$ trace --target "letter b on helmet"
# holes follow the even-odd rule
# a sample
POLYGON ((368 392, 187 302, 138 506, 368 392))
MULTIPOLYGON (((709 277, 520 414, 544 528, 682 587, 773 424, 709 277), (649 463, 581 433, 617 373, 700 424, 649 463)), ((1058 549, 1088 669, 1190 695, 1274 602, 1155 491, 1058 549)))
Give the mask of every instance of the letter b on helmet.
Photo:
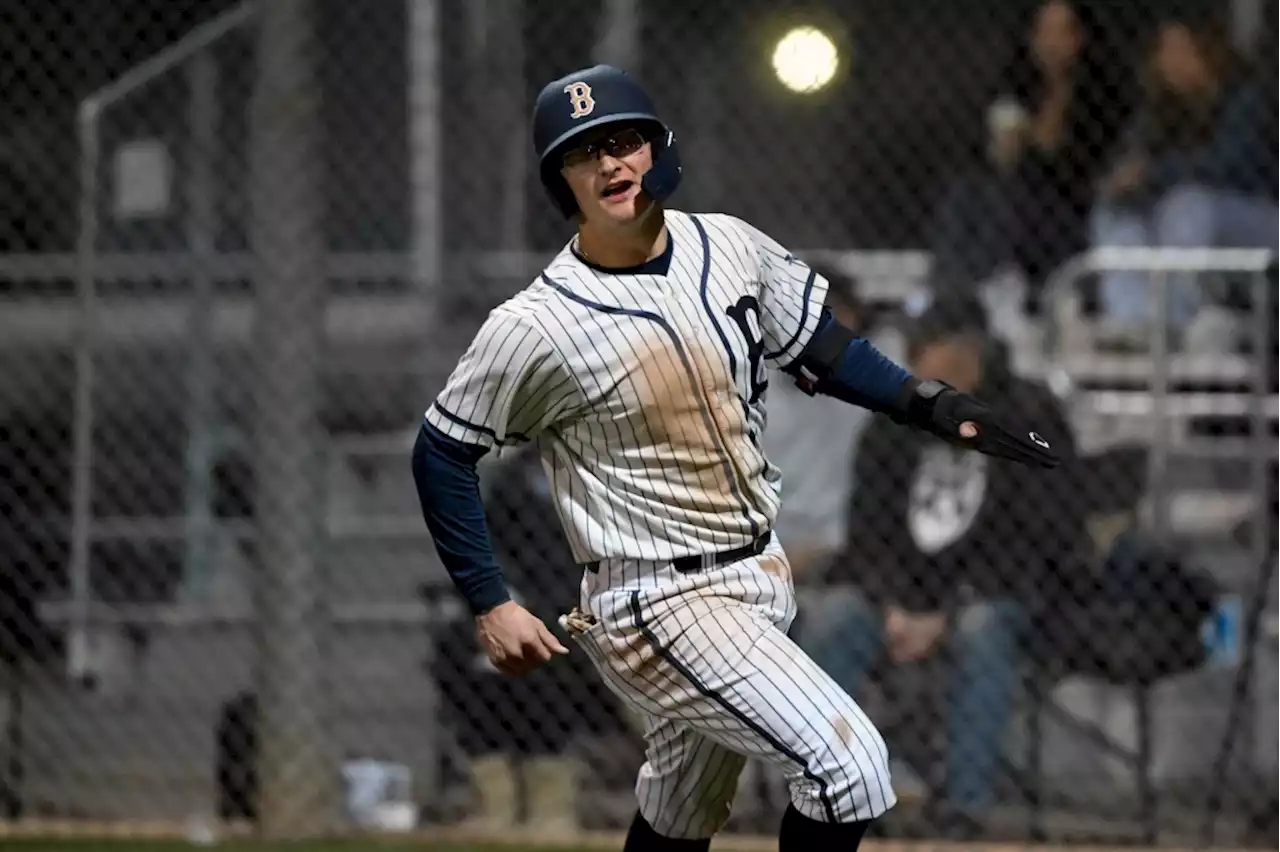
POLYGON ((578 81, 565 86, 564 91, 568 96, 572 106, 570 117, 574 119, 578 119, 588 116, 594 111, 595 103, 590 85, 584 82, 578 81))

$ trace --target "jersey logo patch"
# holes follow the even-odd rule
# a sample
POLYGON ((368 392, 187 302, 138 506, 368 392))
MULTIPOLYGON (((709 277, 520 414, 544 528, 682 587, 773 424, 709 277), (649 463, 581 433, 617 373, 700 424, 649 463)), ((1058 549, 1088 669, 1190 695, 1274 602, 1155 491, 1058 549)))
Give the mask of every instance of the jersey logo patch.
POLYGON ((767 372, 763 361, 764 343, 761 325, 759 301, 753 296, 747 295, 740 298, 736 303, 725 311, 734 321, 747 344, 749 380, 750 384, 749 404, 755 404, 761 397, 767 388, 768 382, 767 372))
POLYGON ((572 119, 578 119, 586 116, 594 112, 595 104, 591 88, 586 82, 575 82, 565 86, 564 91, 569 97, 572 108, 570 115, 572 119))

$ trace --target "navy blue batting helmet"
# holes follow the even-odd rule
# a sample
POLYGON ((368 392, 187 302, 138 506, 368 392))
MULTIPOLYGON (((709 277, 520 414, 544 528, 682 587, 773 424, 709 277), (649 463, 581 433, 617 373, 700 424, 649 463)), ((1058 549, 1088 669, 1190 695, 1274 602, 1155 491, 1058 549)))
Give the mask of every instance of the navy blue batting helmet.
POLYGON ((633 124, 645 129, 653 150, 653 165, 641 180, 641 189, 657 202, 673 194, 679 183, 682 170, 673 133, 658 116, 650 96, 636 81, 620 69, 606 65, 597 65, 567 75, 546 85, 537 97, 533 117, 533 143, 539 159, 541 180, 559 209, 568 218, 578 211, 578 206, 561 172, 563 154, 572 148, 574 139, 586 131, 609 124, 633 124))

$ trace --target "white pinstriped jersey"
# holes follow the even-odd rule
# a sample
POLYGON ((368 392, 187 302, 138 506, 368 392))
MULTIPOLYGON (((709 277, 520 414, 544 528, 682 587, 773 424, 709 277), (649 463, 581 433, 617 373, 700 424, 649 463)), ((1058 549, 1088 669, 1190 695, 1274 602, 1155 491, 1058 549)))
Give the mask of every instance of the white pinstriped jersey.
POLYGON ((667 274, 614 274, 588 266, 566 245, 535 283, 492 311, 425 417, 434 427, 459 440, 491 447, 536 440, 569 542, 579 562, 613 558, 664 560, 740 547, 772 527, 779 508, 781 476, 760 450, 768 367, 782 368, 799 354, 815 331, 828 283, 772 239, 741 220, 725 214, 691 214, 668 210, 665 215, 672 246, 667 274))

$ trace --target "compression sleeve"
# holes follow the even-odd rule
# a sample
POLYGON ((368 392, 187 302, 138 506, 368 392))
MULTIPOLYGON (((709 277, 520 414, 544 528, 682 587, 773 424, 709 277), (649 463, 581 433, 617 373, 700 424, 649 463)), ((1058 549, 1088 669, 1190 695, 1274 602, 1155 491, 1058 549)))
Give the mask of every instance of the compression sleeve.
POLYGON ((429 423, 424 423, 417 436, 412 455, 412 469, 424 519, 432 536, 436 551, 454 584, 474 614, 480 614, 510 599, 492 546, 480 489, 476 465, 488 449, 449 437, 429 423))
POLYGON ((817 329, 803 352, 785 371, 798 377, 801 388, 811 393, 820 393, 873 411, 894 414, 902 412, 912 378, 909 372, 881 353, 869 340, 855 336, 837 323, 829 310, 823 309, 817 329))

